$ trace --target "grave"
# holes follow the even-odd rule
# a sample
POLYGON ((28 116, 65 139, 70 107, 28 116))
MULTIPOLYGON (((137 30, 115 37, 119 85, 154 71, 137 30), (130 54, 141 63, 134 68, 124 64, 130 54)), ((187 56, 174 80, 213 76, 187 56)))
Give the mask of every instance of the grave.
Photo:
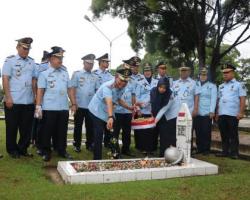
POLYGON ((207 162, 191 158, 191 142, 192 118, 190 113, 186 104, 182 104, 177 120, 177 128, 176 132, 177 140, 176 146, 178 150, 182 152, 183 155, 182 162, 173 166, 166 163, 164 158, 146 158, 110 160, 102 160, 94 161, 96 160, 84 161, 62 161, 58 162, 57 169, 65 183, 74 184, 108 183, 121 182, 158 179, 164 179, 182 177, 194 176, 213 175, 218 173, 218 166, 207 162))

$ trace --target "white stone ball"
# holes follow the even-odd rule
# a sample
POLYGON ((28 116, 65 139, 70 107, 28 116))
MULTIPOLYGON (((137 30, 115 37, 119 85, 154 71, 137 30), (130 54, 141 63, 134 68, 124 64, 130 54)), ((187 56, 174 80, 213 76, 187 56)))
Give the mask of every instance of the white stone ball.
POLYGON ((164 153, 165 161, 170 164, 178 164, 182 159, 183 155, 184 154, 175 147, 170 147, 166 149, 164 153))

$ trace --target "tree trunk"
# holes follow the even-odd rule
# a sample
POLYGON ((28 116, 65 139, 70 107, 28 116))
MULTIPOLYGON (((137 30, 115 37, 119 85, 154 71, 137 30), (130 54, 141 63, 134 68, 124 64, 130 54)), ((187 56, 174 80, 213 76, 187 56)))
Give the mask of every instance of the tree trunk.
POLYGON ((205 44, 205 42, 202 38, 202 41, 199 42, 197 50, 198 54, 198 61, 199 67, 199 71, 206 66, 205 60, 206 60, 205 44))
POLYGON ((210 68, 211 81, 214 82, 216 81, 216 70, 220 63, 220 50, 219 48, 215 48, 213 51, 212 57, 211 61, 210 68))

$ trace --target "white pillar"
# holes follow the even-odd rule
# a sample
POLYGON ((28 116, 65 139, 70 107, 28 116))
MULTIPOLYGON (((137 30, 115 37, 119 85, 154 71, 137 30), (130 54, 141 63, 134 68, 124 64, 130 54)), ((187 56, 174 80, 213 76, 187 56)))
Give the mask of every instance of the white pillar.
POLYGON ((184 157, 183 161, 185 164, 190 163, 191 153, 191 146, 192 128, 192 117, 186 103, 182 103, 181 108, 178 115, 177 119, 176 132, 177 142, 176 144, 178 149, 184 152, 184 157))

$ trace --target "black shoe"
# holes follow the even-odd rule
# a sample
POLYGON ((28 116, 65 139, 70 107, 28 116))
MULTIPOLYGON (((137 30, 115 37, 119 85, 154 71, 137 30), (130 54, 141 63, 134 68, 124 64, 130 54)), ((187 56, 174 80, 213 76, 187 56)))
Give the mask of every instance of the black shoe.
POLYGON ((47 162, 50 161, 51 157, 49 154, 44 154, 42 157, 43 161, 47 162))
POLYGON ((59 154, 60 157, 65 158, 69 160, 72 160, 73 158, 70 154, 66 152, 67 153, 61 154, 59 154))
POLYGON ((12 152, 14 153, 9 153, 9 154, 12 158, 16 159, 20 158, 20 154, 17 152, 12 152))
POLYGON ((230 155, 231 160, 232 159, 236 159, 235 160, 239 158, 239 156, 237 154, 234 154, 230 155))
POLYGON ((73 148, 75 152, 80 153, 81 152, 81 148, 79 147, 74 146, 74 148, 73 148))
POLYGON ((214 155, 217 157, 228 157, 228 153, 221 152, 223 153, 218 153, 214 155))
POLYGON ((135 157, 135 155, 134 155, 128 150, 126 151, 125 151, 120 152, 124 155, 132 157, 135 157))

